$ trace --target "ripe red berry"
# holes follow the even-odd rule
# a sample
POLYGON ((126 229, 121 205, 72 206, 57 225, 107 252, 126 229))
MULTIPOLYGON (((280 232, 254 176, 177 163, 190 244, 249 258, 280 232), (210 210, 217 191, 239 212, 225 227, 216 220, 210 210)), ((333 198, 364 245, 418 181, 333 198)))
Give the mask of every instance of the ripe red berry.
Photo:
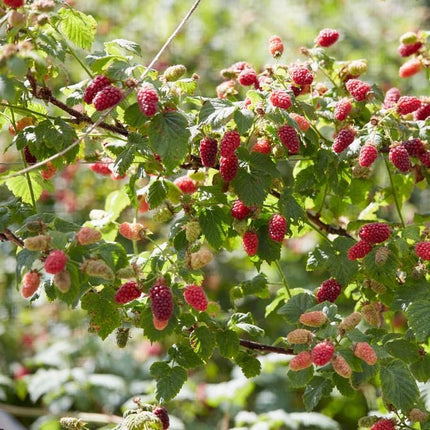
POLYGON ((28 164, 33 164, 37 162, 37 158, 32 154, 28 145, 27 144, 24 148, 24 153, 25 159, 28 164))
POLYGON ((202 162, 203 166, 208 167, 214 167, 216 163, 216 159, 218 150, 218 144, 216 139, 208 137, 204 137, 200 142, 200 155, 202 162))
POLYGON ((98 75, 91 81, 85 90, 83 98, 83 101, 88 104, 92 103, 94 98, 98 92, 99 92, 105 87, 110 85, 111 83, 110 79, 103 75, 98 75))
POLYGON ((169 321, 172 315, 174 306, 172 293, 169 287, 163 284, 156 284, 149 290, 149 294, 151 301, 151 308, 153 315, 154 319, 163 322, 169 321))
POLYGON ((430 168, 430 151, 425 151, 425 152, 419 155, 419 159, 423 166, 430 168))
POLYGON ((414 138, 407 141, 402 142, 402 144, 405 148, 410 156, 414 157, 418 157, 425 152, 425 148, 422 141, 418 138, 414 138))
POLYGON ((269 139, 264 137, 257 140, 257 141, 254 145, 251 150, 251 152, 256 152, 264 154, 270 154, 271 150, 270 140, 269 139))
POLYGON ((124 283, 117 291, 114 298, 116 303, 123 304, 133 301, 141 296, 141 292, 139 288, 137 283, 133 281, 129 281, 131 282, 124 283))
POLYGON ((124 222, 119 225, 119 227, 118 232, 124 237, 130 240, 139 240, 143 238, 144 234, 144 229, 145 229, 143 225, 139 223, 132 223, 124 222))
POLYGON ((346 88, 353 98, 358 101, 362 101, 365 100, 371 88, 370 85, 360 80, 356 79, 351 79, 346 82, 346 88))
POLYGON ((353 260, 360 259, 366 256, 372 249, 372 245, 369 243, 365 241, 361 240, 349 248, 347 256, 349 260, 353 260))
POLYGON ((416 43, 405 45, 406 44, 401 44, 398 48, 398 53, 403 57, 407 57, 415 53, 421 48, 422 44, 421 42, 416 42, 416 43))
POLYGON ((21 293, 24 298, 28 298, 30 297, 35 293, 39 286, 40 282, 40 277, 39 273, 35 271, 30 271, 32 272, 28 272, 23 276, 21 293))
POLYGON ((374 365, 377 361, 377 356, 375 352, 371 346, 366 342, 360 342, 355 345, 354 350, 353 352, 355 356, 361 359, 367 363, 369 365, 374 365))
POLYGON ((305 67, 301 66, 297 66, 290 69, 290 74, 293 81, 298 85, 302 86, 306 85, 310 85, 313 81, 313 76, 311 72, 305 67))
POLYGON ((370 430, 395 430, 395 427, 392 421, 388 419, 382 419, 373 424, 370 430))
POLYGON ((378 151, 374 145, 367 143, 365 145, 361 147, 359 157, 359 165, 363 167, 370 167, 378 157, 378 151))
POLYGON ((242 239, 245 252, 250 256, 254 256, 257 253, 259 241, 258 236, 255 232, 251 231, 246 231, 248 232, 245 232, 242 239))
POLYGON ((287 223, 284 217, 278 214, 274 214, 270 219, 268 229, 270 238, 274 241, 277 242, 282 242, 285 236, 286 231, 287 227, 287 223))
POLYGON ((396 106, 397 102, 401 96, 399 89, 395 87, 392 87, 386 92, 384 100, 383 107, 386 109, 392 108, 396 106))
POLYGON ((183 176, 176 179, 175 178, 174 184, 185 194, 192 194, 197 191, 197 187, 195 181, 190 178, 191 177, 185 176, 183 176))
POLYGON ((258 79, 257 74, 255 70, 251 68, 244 68, 240 73, 238 77, 238 81, 240 85, 245 86, 257 85, 258 87, 258 79))
POLYGON ((291 371, 299 371, 307 368, 311 366, 312 365, 312 361, 311 352, 309 351, 302 351, 289 362, 289 367, 291 371))
POLYGON ((348 116, 352 108, 352 105, 349 99, 345 98, 341 98, 336 104, 334 110, 334 115, 336 120, 341 121, 345 120, 348 116))
POLYGON ((93 105, 97 111, 102 111, 112 107, 118 104, 121 100, 123 95, 121 90, 117 87, 110 85, 105 87, 100 91, 96 95, 93 100, 93 105))
POLYGON ((297 133, 294 127, 288 125, 284 125, 278 128, 278 135, 281 142, 288 150, 291 155, 298 153, 300 148, 300 141, 298 137, 297 133))
POLYGON ((315 41, 316 44, 322 47, 328 47, 332 45, 337 42, 338 39, 340 34, 337 30, 329 28, 325 28, 320 31, 315 41))
POLYGON ((317 294, 317 298, 319 303, 326 301, 334 302, 341 293, 341 287, 337 281, 333 278, 324 281, 319 288, 317 294))
POLYGON ((223 157, 228 157, 232 155, 240 145, 240 136, 238 132, 230 130, 226 132, 221 140, 220 145, 220 155, 223 157))
POLYGON ((162 424, 163 428, 163 430, 167 430, 169 427, 170 422, 169 417, 167 411, 164 407, 155 407, 152 412, 155 415, 159 418, 162 424))
POLYGON ((390 237, 391 233, 391 229, 387 224, 383 223, 371 223, 362 226, 357 233, 362 240, 372 244, 382 243, 390 237))
POLYGON ((299 318, 300 323, 310 327, 320 327, 325 324, 328 320, 327 321, 327 316, 321 311, 312 311, 301 314, 299 318))
POLYGON ((421 102, 418 98, 410 96, 401 96, 397 103, 397 108, 398 112, 402 115, 406 115, 413 112, 417 110, 421 107, 421 102))
POLYGON ((236 219, 241 220, 245 219, 249 214, 251 210, 249 207, 245 206, 243 202, 239 200, 236 200, 233 204, 231 211, 232 216, 236 219))
POLYGON ((310 128, 310 124, 306 118, 300 115, 295 113, 291 113, 290 116, 291 118, 295 120, 298 125, 300 130, 304 132, 308 130, 310 128))
POLYGON ((422 68, 422 64, 420 60, 416 58, 412 58, 402 65, 399 69, 399 77, 404 78, 406 78, 414 75, 420 72, 421 68, 422 68))
POLYGON ((52 250, 44 262, 44 267, 46 272, 50 274, 56 274, 64 270, 67 262, 67 256, 63 251, 59 250, 52 250))
POLYGON ((137 94, 137 100, 139 108, 144 115, 149 117, 155 115, 158 109, 158 104, 159 98, 157 92, 151 83, 144 83, 141 87, 137 94))
POLYGON ((323 366, 327 364, 332 358, 334 354, 335 350, 334 346, 329 342, 325 341, 319 343, 312 349, 311 354, 312 361, 315 365, 319 366, 323 366))
POLYGON ((7 6, 13 8, 18 8, 23 6, 24 4, 24 0, 3 0, 3 3, 7 6))
POLYGON ((422 242, 418 242, 415 246, 415 251, 416 255, 424 260, 430 260, 430 242, 428 241, 424 241, 422 242))
POLYGON ((186 287, 183 294, 185 301, 194 308, 199 311, 205 311, 208 305, 208 301, 203 289, 197 285, 190 285, 186 287))
POLYGON ((220 160, 220 173, 225 182, 229 182, 233 180, 236 176, 238 171, 239 165, 238 158, 235 153, 228 157, 221 157, 220 160))
POLYGON ((103 157, 99 162, 94 163, 90 165, 90 169, 95 172, 101 175, 107 176, 112 174, 112 172, 111 167, 113 162, 111 159, 107 157, 103 157))
POLYGON ((270 101, 271 103, 274 107, 278 107, 286 110, 290 108, 292 104, 291 99, 287 91, 283 90, 275 90, 271 93, 270 97, 270 101))
POLYGON ((274 35, 269 38, 269 51, 274 58, 278 58, 283 54, 284 50, 284 46, 282 41, 280 37, 275 35, 274 35))
POLYGON ((355 131, 349 128, 343 128, 345 129, 341 129, 335 137, 332 147, 332 148, 335 153, 339 153, 343 151, 347 148, 352 144, 355 138, 355 131))
POLYGON ((410 170, 411 165, 408 152, 404 146, 398 145, 399 146, 394 146, 390 148, 389 155, 389 159, 392 163, 398 170, 402 172, 406 172, 410 170))
POLYGON ((422 120, 422 121, 427 119, 430 115, 430 103, 423 103, 421 107, 414 112, 414 120, 418 121, 422 120))

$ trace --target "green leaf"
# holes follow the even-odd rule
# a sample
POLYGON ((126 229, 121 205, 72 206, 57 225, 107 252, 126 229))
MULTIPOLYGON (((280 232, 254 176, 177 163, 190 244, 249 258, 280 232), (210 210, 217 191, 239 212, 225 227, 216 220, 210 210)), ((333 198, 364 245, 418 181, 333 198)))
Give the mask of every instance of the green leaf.
POLYGON ((136 148, 132 145, 128 145, 117 157, 113 166, 113 172, 120 176, 124 175, 134 161, 134 157, 136 152, 136 148))
POLYGON ((60 19, 60 28, 68 39, 80 48, 90 50, 96 33, 97 23, 91 15, 87 15, 75 9, 67 8, 61 8, 58 12, 60 19))
POLYGON ((123 55, 123 51, 131 52, 133 54, 140 56, 141 54, 141 49, 139 45, 135 42, 124 39, 115 39, 104 44, 106 48, 106 52, 110 55, 116 55, 120 56, 123 55))
POLYGON ((153 182, 150 186, 148 192, 147 201, 150 207, 150 209, 154 209, 161 205, 166 199, 168 190, 165 181, 160 179, 153 182))
POLYGON ((246 313, 247 314, 241 313, 236 313, 232 315, 229 324, 230 328, 236 331, 243 331, 252 337, 264 336, 264 330, 254 324, 253 318, 250 312, 246 313))
POLYGON ((121 324, 121 318, 116 304, 114 300, 115 290, 110 287, 105 287, 101 292, 97 293, 90 291, 82 297, 81 302, 82 309, 87 310, 90 316, 92 325, 98 327, 97 333, 103 340, 116 328, 121 324))
POLYGON ((39 256, 39 252, 37 251, 30 251, 26 249, 22 249, 16 256, 16 267, 15 269, 17 281, 21 280, 21 273, 23 269, 30 270, 31 270, 33 263, 37 260, 39 256))
POLYGON ((351 385, 349 379, 344 378, 339 375, 335 373, 334 373, 332 377, 334 383, 336 387, 342 395, 349 397, 354 397, 357 393, 357 392, 351 385))
POLYGON ((171 171, 183 161, 188 152, 189 148, 188 142, 190 135, 188 128, 188 122, 185 116, 178 112, 167 112, 156 115, 151 121, 149 129, 150 144, 154 152, 160 156, 166 168, 171 171))
POLYGON ((153 315, 150 307, 146 306, 141 312, 141 319, 140 324, 143 329, 143 333, 146 338, 151 342, 155 342, 161 340, 173 332, 176 322, 175 318, 171 318, 167 327, 162 330, 158 330, 154 327, 153 322, 153 315))
POLYGON ((216 333, 216 339, 221 356, 227 358, 231 358, 236 356, 239 350, 239 337, 237 333, 232 330, 224 330, 216 333))
POLYGON ((328 396, 331 392, 333 388, 332 380, 318 376, 314 376, 311 380, 307 385, 303 395, 303 399, 306 410, 309 411, 313 410, 317 405, 323 396, 328 396))
POLYGON ((212 355, 215 345, 215 338, 211 330, 204 326, 200 326, 193 331, 191 335, 191 345, 194 350, 197 354, 202 360, 207 361, 212 355))
POLYGON ((307 368, 299 371, 293 371, 289 370, 287 374, 289 383, 292 388, 300 388, 306 386, 313 376, 314 370, 314 368, 315 367, 311 366, 307 368))
POLYGON ((280 212, 286 219, 295 224, 300 220, 307 220, 306 215, 303 209, 287 188, 281 196, 278 203, 279 208, 280 212))
POLYGON ((382 391, 384 395, 386 402, 393 404, 395 408, 407 411, 412 408, 419 395, 419 391, 417 386, 415 380, 406 366, 402 361, 396 359, 386 365, 385 363, 381 366, 380 373, 382 391))
POLYGON ((410 369, 415 378, 420 382, 427 383, 430 379, 430 357, 428 354, 420 358, 420 360, 411 364, 410 369))
POLYGON ((239 170, 235 178, 232 182, 233 187, 239 198, 246 206, 258 205, 262 205, 267 196, 271 181, 271 177, 266 174, 264 174, 260 171, 255 171, 250 173, 244 169, 239 169, 239 170))
POLYGON ((174 345, 169 349, 168 353, 170 358, 178 364, 186 369, 193 368, 200 366, 204 363, 203 362, 190 345, 178 344, 179 345, 174 345))
POLYGON ((94 253, 99 255, 109 266, 114 271, 119 269, 128 265, 128 260, 126 252, 122 245, 118 243, 114 242, 106 242, 101 244, 94 248, 94 253))
POLYGON ((259 360, 253 356, 248 353, 242 351, 237 354, 234 360, 238 364, 246 378, 254 377, 260 374, 261 370, 261 364, 259 360))
POLYGON ((394 340, 387 343, 385 345, 386 350, 394 357, 398 358, 405 362, 412 363, 419 360, 420 356, 419 357, 419 352, 417 346, 413 343, 403 339, 397 339, 399 340, 394 340))
POLYGON ((225 240, 226 232, 226 227, 223 222, 223 219, 225 219, 225 215, 222 209, 217 206, 213 206, 215 207, 203 209, 200 214, 199 219, 199 223, 203 233, 205 236, 207 241, 213 248, 218 249, 222 246, 225 240))
POLYGON ((217 128, 226 123, 229 122, 237 108, 229 100, 215 99, 209 99, 205 101, 199 114, 199 122, 205 124, 210 125, 215 128, 217 128))
POLYGON ((257 232, 258 236, 258 247, 257 254, 261 259, 266 261, 270 264, 271 262, 279 260, 280 256, 281 248, 282 244, 271 239, 268 232, 268 224, 264 224, 260 226, 257 232))
POLYGON ((4 75, 0 75, 0 99, 2 99, 6 100, 10 102, 14 101, 16 93, 14 85, 12 80, 6 76, 4 75))
POLYGON ((316 298, 312 295, 305 293, 301 293, 294 296, 288 300, 286 304, 281 307, 278 311, 279 314, 284 315, 286 319, 292 323, 296 323, 299 322, 299 317, 305 312, 309 309, 313 307, 317 302, 316 298))
POLYGON ((234 113, 234 120, 236 123, 238 132, 242 135, 247 133, 249 131, 253 124, 255 117, 255 116, 252 110, 247 109, 244 109, 240 110, 236 110, 234 113))
POLYGON ((242 282, 240 285, 245 295, 251 295, 262 298, 267 298, 271 296, 268 289, 268 284, 266 274, 260 273, 250 280, 242 282))
POLYGON ((138 103, 134 103, 126 109, 124 115, 124 119, 125 123, 131 126, 139 129, 143 127, 148 121, 148 117, 144 116, 142 112, 141 112, 139 108, 138 103))
POLYGON ((162 362, 155 362, 150 369, 151 374, 156 380, 156 384, 155 397, 161 404, 172 399, 177 395, 187 379, 187 374, 184 368, 177 366, 172 368, 166 363, 162 362))
POLYGON ((430 336, 430 300, 420 300, 411 304, 408 308, 406 312, 409 322, 411 328, 417 338, 418 341, 427 341, 430 336))
POLYGON ((130 205, 130 200, 124 189, 119 189, 121 190, 114 191, 109 194, 106 199, 105 206, 104 210, 109 214, 111 221, 115 221, 126 207, 130 205))
MULTIPOLYGON (((20 175, 6 180, 5 184, 14 195, 15 196, 22 199, 22 202, 32 204, 32 199, 31 192, 28 184, 26 175, 20 175)), ((37 201, 41 195, 43 191, 42 181, 38 172, 33 171, 28 173, 31 182, 35 200, 37 201)))

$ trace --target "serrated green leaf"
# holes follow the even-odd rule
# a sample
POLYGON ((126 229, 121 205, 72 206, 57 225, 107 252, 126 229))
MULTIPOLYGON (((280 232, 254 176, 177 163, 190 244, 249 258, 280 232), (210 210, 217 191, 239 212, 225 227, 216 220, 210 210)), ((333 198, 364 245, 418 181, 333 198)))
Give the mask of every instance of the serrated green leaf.
POLYGON ((299 322, 299 317, 305 312, 309 309, 316 305, 317 301, 315 297, 309 294, 305 293, 301 293, 296 295, 291 298, 278 310, 278 314, 283 315, 289 322, 294 323, 299 322))
POLYGON ((87 15, 75 9, 69 8, 62 8, 57 12, 61 19, 60 22, 60 28, 68 39, 80 48, 90 50, 96 33, 97 23, 91 15, 87 15))
POLYGON ((13 81, 11 79, 4 75, 0 75, 0 98, 6 100, 10 102, 14 101, 16 93, 13 81))
POLYGON ((357 391, 351 386, 349 379, 344 378, 339 375, 335 372, 332 377, 334 383, 336 387, 343 396, 350 397, 357 395, 357 391))
POLYGON ((257 254, 261 260, 265 260, 270 264, 271 262, 279 260, 280 256, 281 248, 282 244, 271 239, 268 232, 268 227, 267 223, 260 226, 257 232, 258 236, 258 247, 257 254))
POLYGON ((247 314, 241 313, 236 313, 231 316, 229 323, 230 328, 236 331, 244 331, 252 337, 264 336, 264 330, 259 327, 255 325, 251 313, 245 313, 247 314))
POLYGON ((141 312, 141 318, 140 325, 143 329, 143 333, 146 338, 151 342, 155 342, 160 340, 164 338, 173 332, 176 322, 175 318, 171 318, 166 328, 162 330, 158 330, 154 327, 153 322, 153 315, 150 307, 146 306, 141 312))
POLYGON ((314 376, 307 385, 305 391, 303 395, 303 399, 306 410, 309 411, 313 410, 317 405, 323 396, 328 396, 333 388, 332 380, 318 376, 314 376))
POLYGON ((213 248, 218 249, 222 246, 225 240, 226 232, 226 227, 223 221, 225 217, 223 210, 219 207, 215 206, 215 207, 203 209, 200 214, 199 218, 199 222, 202 232, 205 236, 207 241, 213 248))
POLYGON ((227 123, 232 117, 234 113, 237 109, 231 102, 227 100, 217 99, 210 99, 205 101, 199 114, 199 122, 205 124, 210 125, 215 128, 227 123))
POLYGON ((104 340, 113 330, 119 326, 121 322, 121 318, 118 310, 118 306, 115 302, 114 298, 115 294, 115 290, 111 287, 105 287, 101 292, 97 293, 90 291, 82 297, 81 302, 82 309, 87 310, 90 316, 92 325, 97 327, 97 334, 104 340))
POLYGON ((247 133, 252 126, 255 118, 255 116, 252 110, 247 109, 243 109, 241 110, 236 110, 234 113, 234 120, 236 123, 238 132, 242 135, 247 133))
POLYGON ((216 333, 216 339, 221 356, 227 358, 231 358, 237 355, 239 348, 239 337, 237 333, 232 330, 224 330, 216 333))
POLYGON ((171 359, 172 360, 181 366, 187 369, 194 368, 202 365, 203 362, 190 345, 178 344, 179 345, 174 345, 170 348, 168 352, 171 359))
POLYGON ((307 368, 299 371, 293 371, 289 370, 287 374, 289 383, 292 388, 300 388, 306 386, 313 376, 314 372, 314 368, 315 367, 311 366, 307 368))
POLYGON ((394 357, 398 358, 405 362, 412 363, 420 359, 419 352, 417 346, 413 343, 403 339, 394 340, 386 343, 385 348, 388 352, 390 354, 394 357))
POLYGON ((115 271, 119 269, 128 265, 128 261, 127 254, 123 246, 118 243, 114 242, 104 242, 94 247, 93 252, 106 262, 110 268, 115 271))
POLYGON ((270 295, 268 288, 268 284, 266 274, 260 273, 250 280, 242 282, 240 285, 245 295, 253 295, 257 297, 264 298, 268 298, 270 295))
POLYGON ((168 190, 166 185, 165 181, 161 179, 153 182, 150 186, 148 192, 147 201, 150 207, 150 209, 154 209, 161 205, 166 199, 168 190))
POLYGON ((232 182, 233 187, 239 198, 246 206, 258 205, 262 205, 267 196, 271 180, 270 176, 261 172, 249 172, 241 168, 232 182))
POLYGON ((428 354, 420 358, 420 360, 411 364, 410 369, 412 373, 417 380, 417 381, 425 383, 429 381, 430 379, 430 357, 428 354))
POLYGON ((135 42, 124 39, 115 39, 105 43, 106 51, 109 55, 117 55, 119 56, 124 54, 123 50, 124 51, 130 52, 140 57, 141 53, 141 49, 139 45, 135 42))
POLYGON ((16 256, 16 266, 15 270, 17 281, 19 282, 21 278, 21 273, 24 268, 28 271, 31 270, 33 263, 38 259, 39 255, 39 251, 30 251, 27 249, 22 249, 16 256))
POLYGON ((105 206, 104 210, 109 214, 111 221, 115 221, 126 207, 130 205, 130 200, 124 189, 121 189, 116 191, 111 192, 106 198, 105 206))
POLYGON ((282 215, 288 220, 294 224, 296 224, 299 220, 303 220, 307 219, 304 211, 297 201, 292 195, 290 191, 286 189, 281 196, 278 202, 280 213, 282 215))
POLYGON ((248 353, 241 351, 237 355, 234 359, 236 363, 241 369, 245 377, 249 378, 254 377, 260 374, 261 370, 261 364, 259 360, 253 356, 248 353))
MULTIPOLYGON (((28 184, 26 175, 22 175, 13 177, 5 181, 5 184, 8 188, 14 195, 16 197, 20 198, 25 203, 32 204, 32 196, 31 191, 28 184)), ((35 200, 37 201, 41 195, 43 191, 43 187, 40 180, 40 174, 33 171, 28 173, 30 182, 31 182, 35 200)))
POLYGON ((381 386, 386 402, 393 404, 396 409, 408 411, 412 408, 419 395, 419 391, 417 386, 415 380, 406 366, 402 361, 396 359, 389 363, 382 365, 380 370, 381 386))
POLYGON ((197 354, 202 360, 207 361, 212 355, 213 351, 215 347, 215 337, 210 329, 204 326, 200 326, 193 331, 191 335, 191 345, 194 350, 197 354))
POLYGON ((124 115, 124 119, 125 123, 131 126, 139 129, 143 127, 148 121, 148 117, 147 117, 141 112, 139 108, 138 103, 134 103, 125 110, 124 115))
POLYGON ((163 403, 172 399, 177 395, 187 379, 187 373, 184 368, 177 366, 172 368, 166 363, 157 362, 152 365, 150 369, 152 375, 156 380, 155 396, 160 403, 163 403))
POLYGON ((125 174, 133 162, 136 151, 135 145, 128 145, 117 157, 113 166, 113 170, 117 175, 121 176, 125 174))
POLYGON ((416 336, 418 341, 428 341, 430 334, 430 300, 420 300, 411 304, 408 308, 406 312, 410 326, 416 336))
POLYGON ((171 171, 183 161, 188 152, 189 148, 188 142, 190 135, 188 128, 188 122, 185 116, 178 112, 167 112, 155 115, 150 124, 149 131, 150 143, 153 151, 160 156, 166 168, 171 171))

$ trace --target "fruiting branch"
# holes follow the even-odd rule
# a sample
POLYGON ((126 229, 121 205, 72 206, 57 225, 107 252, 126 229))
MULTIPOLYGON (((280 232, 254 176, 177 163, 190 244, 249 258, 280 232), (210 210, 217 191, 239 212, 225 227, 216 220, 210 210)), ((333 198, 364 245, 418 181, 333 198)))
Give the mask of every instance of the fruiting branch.
POLYGON ((256 350, 262 352, 267 353, 271 352, 279 354, 290 355, 294 354, 294 353, 293 349, 289 349, 281 347, 277 347, 247 340, 241 339, 240 340, 240 345, 248 349, 256 350))
POLYGON ((23 248, 24 246, 24 242, 18 237, 8 229, 6 227, 0 234, 0 241, 9 241, 13 243, 19 247, 23 248))

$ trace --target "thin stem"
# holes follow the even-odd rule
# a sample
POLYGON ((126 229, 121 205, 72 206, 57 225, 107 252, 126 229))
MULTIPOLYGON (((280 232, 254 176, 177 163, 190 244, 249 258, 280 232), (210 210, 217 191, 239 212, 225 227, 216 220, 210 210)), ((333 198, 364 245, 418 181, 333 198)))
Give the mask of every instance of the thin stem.
POLYGON ((152 243, 171 264, 176 267, 176 263, 167 255, 165 254, 165 250, 164 250, 152 239, 147 235, 144 237, 149 240, 148 241, 152 243))
POLYGON ((387 169, 391 185, 393 196, 397 210, 403 228, 405 228, 405 223, 402 214, 399 200, 396 193, 392 175, 387 159, 384 156, 384 161, 387 169))
MULTIPOLYGON (((103 122, 116 106, 113 106, 105 111, 95 123, 89 127, 85 133, 83 134, 69 146, 63 150, 40 162, 2 178, 4 180, 21 175, 32 170, 34 170, 58 158, 63 156, 68 152, 77 146, 94 130, 103 122)), ((196 0, 195 2, 186 15, 153 59, 141 76, 138 82, 142 82, 151 69, 174 39, 182 29, 191 16, 197 8, 201 1, 202 0, 196 0)), ((124 98, 128 97, 135 89, 131 88, 124 94, 124 98)))
POLYGON ((247 340, 241 339, 239 340, 241 346, 249 349, 256 350, 263 352, 269 352, 287 355, 291 355, 295 352, 291 349, 290 349, 263 344, 247 340))
MULTIPOLYGON (((27 182, 29 189, 30 195, 34 209, 37 211, 37 206, 35 198, 34 191, 32 183, 29 172, 26 172, 25 174, 27 182)), ((24 150, 22 150, 20 151, 23 163, 25 168, 27 168, 28 165, 26 160, 24 150)))
POLYGON ((292 297, 291 294, 286 278, 283 272, 278 260, 275 261, 275 266, 277 269, 280 276, 282 280, 282 282, 286 290, 288 297, 290 298, 292 297))
POLYGON ((56 119, 57 117, 52 116, 38 112, 22 106, 18 106, 7 103, 4 103, 0 102, 0 106, 2 106, 7 107, 11 109, 15 109, 17 111, 22 111, 27 112, 31 114, 41 116, 45 118, 52 119, 56 119))

